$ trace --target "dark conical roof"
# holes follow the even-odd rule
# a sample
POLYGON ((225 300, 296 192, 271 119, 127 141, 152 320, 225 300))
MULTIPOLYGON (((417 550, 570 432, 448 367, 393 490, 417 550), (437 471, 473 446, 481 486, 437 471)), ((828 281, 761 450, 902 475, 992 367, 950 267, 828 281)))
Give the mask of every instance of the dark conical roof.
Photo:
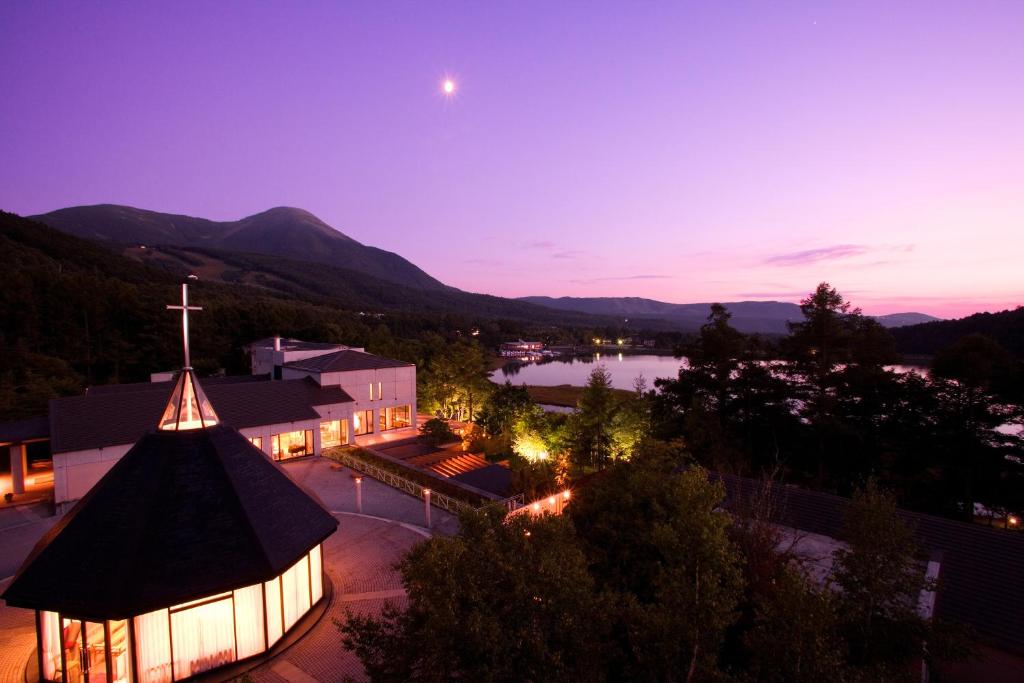
POLYGON ((298 485, 276 464, 234 429, 220 425, 191 431, 153 431, 145 435, 37 545, 3 596, 10 606, 57 611, 87 619, 120 619, 271 579, 285 570, 336 529, 338 523, 319 501, 298 485))

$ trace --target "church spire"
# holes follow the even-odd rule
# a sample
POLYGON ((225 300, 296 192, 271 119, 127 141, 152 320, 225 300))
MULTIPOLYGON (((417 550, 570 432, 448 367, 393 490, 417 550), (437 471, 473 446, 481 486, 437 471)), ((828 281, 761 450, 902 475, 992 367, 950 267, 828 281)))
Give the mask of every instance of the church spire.
POLYGON ((203 308, 188 305, 188 285, 182 283, 182 305, 167 305, 168 310, 182 310, 182 335, 184 358, 184 364, 158 425, 161 430, 179 431, 203 428, 217 424, 219 420, 201 387, 190 364, 189 330, 188 321, 189 311, 197 311, 203 308))

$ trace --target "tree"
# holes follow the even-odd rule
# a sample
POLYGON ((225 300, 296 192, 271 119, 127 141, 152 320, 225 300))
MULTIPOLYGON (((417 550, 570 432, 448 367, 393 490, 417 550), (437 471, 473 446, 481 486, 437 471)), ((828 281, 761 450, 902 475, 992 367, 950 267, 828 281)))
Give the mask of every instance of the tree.
POLYGON ((374 681, 483 681, 602 680, 604 672, 600 649, 607 612, 595 596, 584 557, 567 518, 546 516, 535 520, 523 514, 506 520, 501 509, 462 514, 460 534, 452 538, 434 537, 414 547, 399 566, 409 599, 405 611, 391 606, 378 618, 349 614, 345 623, 338 623, 345 647, 355 652, 374 681))
POLYGON ((612 457, 620 459, 628 459, 635 453, 638 446, 649 436, 651 429, 651 413, 650 400, 647 390, 645 380, 642 375, 636 378, 634 385, 635 389, 633 395, 619 400, 611 421, 611 427, 610 431, 612 457))
POLYGON ((426 442, 431 445, 438 446, 458 441, 458 435, 451 428, 447 421, 435 417, 428 420, 421 426, 419 430, 426 442))
POLYGON ((847 644, 848 663, 870 680, 896 680, 912 678, 911 664, 920 658, 937 659, 957 658, 963 654, 962 635, 935 621, 921 616, 917 609, 922 592, 935 590, 934 582, 925 576, 924 558, 909 529, 898 517, 894 500, 870 481, 864 489, 857 491, 846 513, 842 535, 847 547, 835 551, 831 581, 838 587, 840 630, 847 644))
POLYGON ((694 384, 696 392, 703 396, 707 408, 712 410, 725 406, 729 399, 732 377, 747 354, 747 337, 728 324, 732 316, 722 304, 715 303, 711 306, 708 322, 701 327, 699 335, 696 341, 683 347, 689 368, 686 374, 694 384))
POLYGON ((997 502, 1014 507, 1024 505, 1024 498, 1019 487, 1024 473, 1019 463, 1009 456, 1021 457, 1024 445, 1020 436, 1001 432, 997 428, 1006 423, 1020 420, 1024 410, 1021 405, 1002 400, 999 393, 1005 393, 1006 378, 1012 375, 1013 363, 1011 357, 999 344, 982 335, 969 335, 939 353, 932 363, 932 382, 938 401, 934 429, 938 437, 937 450, 943 457, 947 478, 952 482, 959 482, 960 515, 967 520, 974 520, 974 502, 983 496, 988 503, 997 502))
POLYGON ((437 339, 423 369, 418 371, 418 401, 424 408, 443 418, 472 421, 478 409, 492 389, 485 356, 479 345, 462 339, 450 344, 437 339))
POLYGON ((514 424, 521 414, 535 405, 525 385, 513 385, 509 380, 493 390, 477 416, 476 424, 484 429, 488 436, 495 437, 510 433, 514 424))
POLYGON ((763 594, 755 609, 753 625, 745 637, 745 644, 749 650, 748 676, 757 681, 788 683, 816 683, 820 681, 840 681, 848 678, 848 670, 844 661, 844 644, 838 633, 837 599, 830 591, 817 587, 798 569, 784 565, 773 581, 772 590, 763 594))
POLYGON ((616 400, 612 388, 611 375, 604 366, 600 365, 592 371, 578 402, 578 411, 575 416, 576 424, 575 454, 579 462, 585 462, 594 468, 602 465, 610 458, 612 451, 612 419, 616 410, 616 400))
POLYGON ((629 462, 618 461, 580 490, 569 510, 580 537, 596 584, 614 606, 613 640, 608 643, 611 677, 621 680, 696 680, 714 676, 726 628, 734 618, 742 584, 736 552, 727 538, 728 516, 717 509, 725 493, 721 485, 710 483, 704 470, 696 466, 679 471, 678 460, 662 451, 646 452, 642 450, 629 462))

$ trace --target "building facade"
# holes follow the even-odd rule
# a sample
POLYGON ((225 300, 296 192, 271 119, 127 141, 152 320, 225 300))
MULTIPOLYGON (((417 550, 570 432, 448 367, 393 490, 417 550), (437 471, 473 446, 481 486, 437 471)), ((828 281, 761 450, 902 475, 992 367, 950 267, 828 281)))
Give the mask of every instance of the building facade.
MULTIPOLYGON (((416 430, 416 365, 369 354, 349 347, 271 338, 249 345, 254 373, 246 376, 216 377, 202 380, 207 396, 223 423, 231 426, 276 461, 320 454, 323 448, 349 444, 366 445, 416 430)), ((147 383, 99 386, 90 388, 85 395, 51 400, 49 416, 55 503, 61 513, 86 494, 157 420, 173 382, 159 381, 147 383)))

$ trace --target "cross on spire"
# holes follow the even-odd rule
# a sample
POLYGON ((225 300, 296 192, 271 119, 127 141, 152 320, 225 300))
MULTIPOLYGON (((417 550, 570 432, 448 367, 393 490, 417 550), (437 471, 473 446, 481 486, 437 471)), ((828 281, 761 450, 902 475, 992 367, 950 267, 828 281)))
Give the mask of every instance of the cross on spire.
POLYGON ((167 310, 182 310, 182 316, 183 347, 184 351, 184 367, 191 370, 190 355, 188 317, 188 311, 201 311, 203 307, 191 306, 188 305, 188 287, 187 283, 182 283, 182 301, 181 305, 166 305, 167 310))

